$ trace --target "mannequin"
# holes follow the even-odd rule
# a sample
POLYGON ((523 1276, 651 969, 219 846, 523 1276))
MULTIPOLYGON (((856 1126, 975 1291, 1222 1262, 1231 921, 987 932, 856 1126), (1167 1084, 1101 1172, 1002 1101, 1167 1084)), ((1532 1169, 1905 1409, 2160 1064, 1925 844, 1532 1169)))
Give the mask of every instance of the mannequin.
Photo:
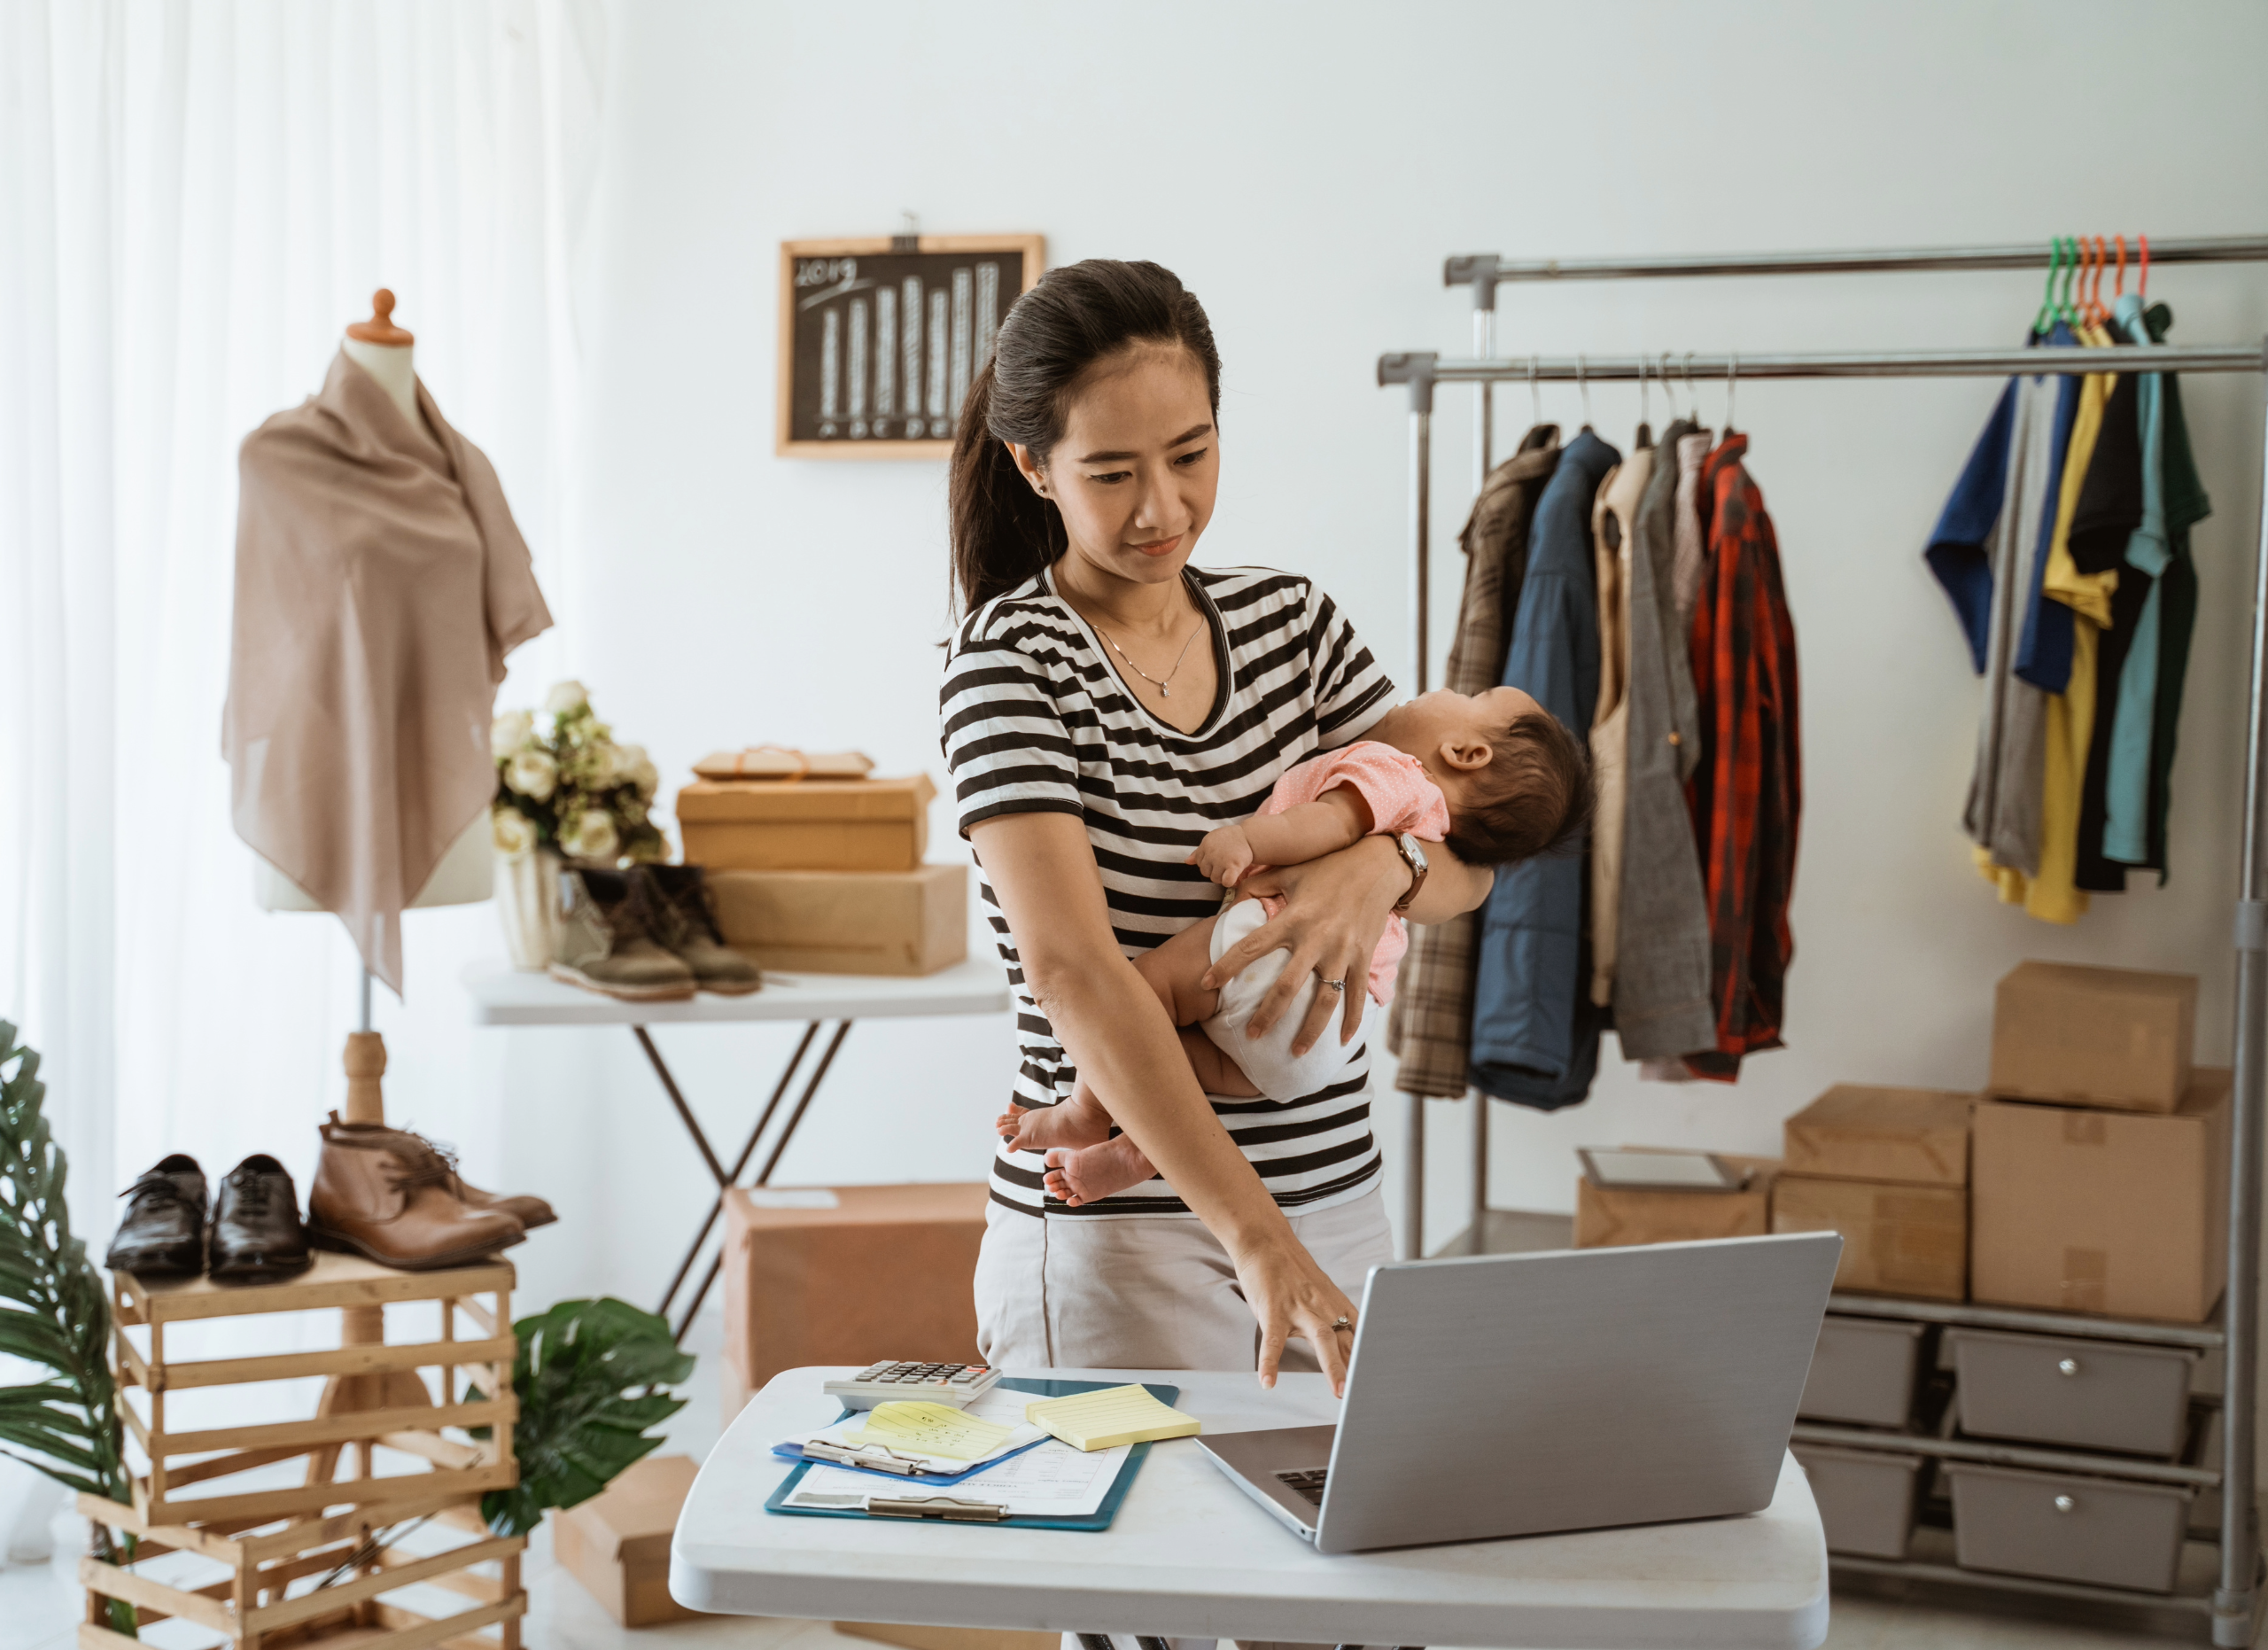
MULTIPOLYGON (((373 294, 373 318, 347 326, 340 351, 372 377, 410 424, 429 436, 432 435, 416 402, 413 334, 391 321, 396 300, 390 290, 382 288, 373 294)), ((447 849, 426 883, 409 904, 412 909, 483 902, 492 898, 493 856, 489 820, 484 811, 447 849)), ((268 911, 309 912, 323 908, 268 860, 254 855, 256 903, 268 911)))

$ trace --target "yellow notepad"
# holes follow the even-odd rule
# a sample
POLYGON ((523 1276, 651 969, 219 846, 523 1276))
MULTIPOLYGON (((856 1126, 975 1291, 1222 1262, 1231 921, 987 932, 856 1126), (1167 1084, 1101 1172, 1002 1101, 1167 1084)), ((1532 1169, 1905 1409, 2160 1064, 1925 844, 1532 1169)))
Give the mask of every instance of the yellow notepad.
POLYGON ((844 1433, 845 1441, 857 1444, 877 1444, 899 1452, 974 1461, 988 1456, 1011 1436, 1014 1428, 967 1414, 961 1410, 936 1402, 897 1400, 882 1403, 868 1413, 863 1431, 844 1433))
POLYGON ((1128 1385, 1056 1398, 1036 1400, 1026 1406, 1026 1420, 1080 1451, 1091 1452, 1129 1444, 1195 1436, 1201 1430, 1199 1420, 1169 1407, 1140 1385, 1128 1385))

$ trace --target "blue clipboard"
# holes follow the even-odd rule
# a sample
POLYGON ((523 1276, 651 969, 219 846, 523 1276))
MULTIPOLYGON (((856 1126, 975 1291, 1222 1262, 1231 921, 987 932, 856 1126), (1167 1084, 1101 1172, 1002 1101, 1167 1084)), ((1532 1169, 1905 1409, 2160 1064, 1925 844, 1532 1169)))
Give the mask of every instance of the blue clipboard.
MULTIPOLYGON (((1152 1446, 1148 1441, 1135 1444, 1102 1505, 1091 1514, 1072 1517, 1018 1515, 998 1519, 953 1521, 958 1528, 1007 1527, 1094 1532, 1108 1529, 1152 1446)), ((874 1514, 859 1509, 789 1507, 783 1504, 815 1462, 799 1463, 767 1498, 765 1510, 774 1514, 865 1520, 911 1523, 933 1521, 874 1514)), ((1105 1389, 1122 1382, 1072 1381, 1004 1376, 998 1386, 1046 1398, 1105 1389)), ((1178 1387, 1144 1383, 1151 1394, 1170 1406, 1178 1399, 1178 1387)), ((916 1495, 935 1492, 938 1488, 935 1481, 894 1479, 916 1495)))
MULTIPOLYGON (((847 1461, 813 1460, 805 1464, 822 1465, 873 1476, 889 1483, 949 1488, 1050 1441, 1044 1436, 993 1459, 954 1474, 934 1474, 917 1471, 902 1474, 847 1461)), ((792 1444, 775 1444, 773 1453, 776 1458, 803 1463, 807 1461, 800 1447, 792 1444)), ((849 1419, 855 1412, 846 1410, 842 1419, 849 1419)))

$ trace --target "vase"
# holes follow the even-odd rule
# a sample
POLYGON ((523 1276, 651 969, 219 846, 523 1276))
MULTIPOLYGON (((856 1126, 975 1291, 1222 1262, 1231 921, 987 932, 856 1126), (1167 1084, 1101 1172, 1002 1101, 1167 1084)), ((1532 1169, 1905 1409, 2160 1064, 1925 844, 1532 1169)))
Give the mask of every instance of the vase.
POLYGON ((561 926, 561 858, 551 850, 535 849, 517 857, 498 854, 494 893, 510 961, 516 969, 543 972, 553 960, 561 926))

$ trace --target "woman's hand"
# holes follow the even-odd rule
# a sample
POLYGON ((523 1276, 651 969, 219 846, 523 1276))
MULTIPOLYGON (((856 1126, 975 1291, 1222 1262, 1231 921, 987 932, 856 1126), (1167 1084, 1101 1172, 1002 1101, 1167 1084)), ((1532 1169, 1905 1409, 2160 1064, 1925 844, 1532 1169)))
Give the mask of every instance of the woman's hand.
POLYGON ((1252 1035, 1263 1034, 1280 1019, 1311 977, 1343 982, 1343 991, 1317 992, 1292 1044, 1294 1055, 1304 1055, 1324 1034, 1333 1011, 1344 1008, 1341 1043, 1350 1042, 1361 1028, 1371 962, 1394 905, 1409 890, 1411 875, 1389 838, 1373 836, 1343 850, 1302 864, 1276 867, 1242 884, 1243 893, 1281 895, 1287 903, 1259 930, 1229 947, 1200 981, 1207 989, 1216 989, 1261 956, 1283 948, 1291 952, 1286 966, 1248 1022, 1252 1035))
POLYGON ((1239 1286, 1262 1329, 1256 1375, 1262 1388, 1274 1387, 1287 1338, 1295 1336, 1308 1340, 1336 1396, 1343 1396, 1356 1313, 1355 1307, 1286 1227, 1280 1241, 1263 1242, 1234 1257, 1239 1286))

